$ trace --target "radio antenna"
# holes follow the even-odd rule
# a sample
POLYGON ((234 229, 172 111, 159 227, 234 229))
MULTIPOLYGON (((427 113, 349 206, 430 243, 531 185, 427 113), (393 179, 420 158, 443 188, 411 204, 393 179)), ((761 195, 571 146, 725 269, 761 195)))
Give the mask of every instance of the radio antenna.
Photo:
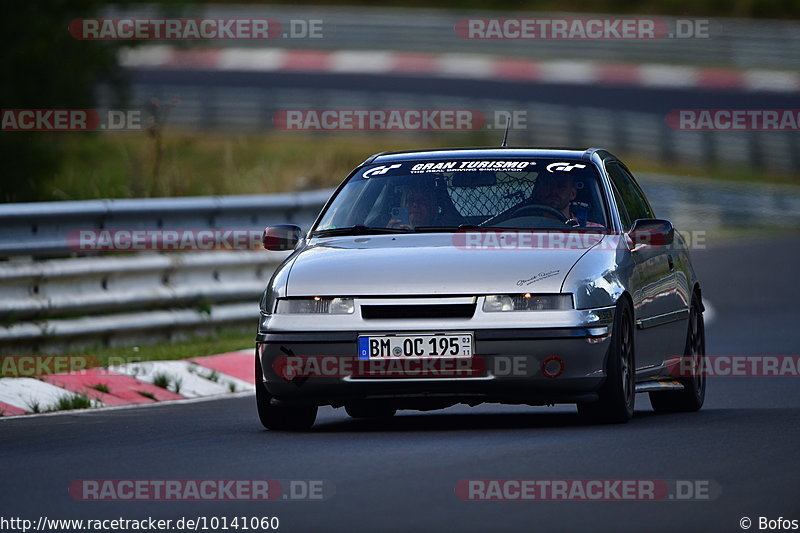
POLYGON ((504 136, 501 145, 501 147, 507 147, 507 142, 509 130, 510 122, 510 117, 507 117, 507 119, 504 136))

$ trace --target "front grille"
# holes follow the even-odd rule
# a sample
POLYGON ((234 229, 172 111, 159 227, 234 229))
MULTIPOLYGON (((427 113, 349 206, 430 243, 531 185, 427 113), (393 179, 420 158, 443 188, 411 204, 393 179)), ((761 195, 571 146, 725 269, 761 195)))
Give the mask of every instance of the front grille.
POLYGON ((430 319, 453 318, 472 318, 475 311, 475 303, 467 304, 443 304, 421 305, 361 305, 361 311, 363 319, 430 319))

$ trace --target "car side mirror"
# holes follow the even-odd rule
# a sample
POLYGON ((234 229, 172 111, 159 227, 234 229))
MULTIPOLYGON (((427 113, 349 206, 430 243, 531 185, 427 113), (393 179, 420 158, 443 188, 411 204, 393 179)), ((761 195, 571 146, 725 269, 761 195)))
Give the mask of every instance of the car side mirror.
POLYGON ((672 244, 674 240, 674 228, 670 221, 659 219, 637 219, 628 234, 633 243, 635 249, 647 246, 666 246, 672 244))
POLYGON ((279 225, 269 226, 265 228, 262 238, 263 245, 266 250, 275 251, 282 251, 293 250, 300 240, 302 231, 299 226, 286 224, 288 225, 279 225))

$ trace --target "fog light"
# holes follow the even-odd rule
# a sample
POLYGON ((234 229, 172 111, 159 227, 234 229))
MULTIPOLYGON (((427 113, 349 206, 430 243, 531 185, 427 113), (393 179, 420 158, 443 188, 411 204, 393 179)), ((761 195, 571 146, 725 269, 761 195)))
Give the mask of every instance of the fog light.
POLYGON ((554 378, 558 376, 563 372, 564 368, 564 363, 562 359, 556 356, 551 356, 544 360, 541 366, 542 373, 549 378, 554 378))

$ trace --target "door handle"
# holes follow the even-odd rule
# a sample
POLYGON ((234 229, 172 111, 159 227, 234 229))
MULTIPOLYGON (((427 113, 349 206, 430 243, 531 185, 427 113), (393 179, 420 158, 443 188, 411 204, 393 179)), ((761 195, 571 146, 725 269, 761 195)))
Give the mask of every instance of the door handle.
POLYGON ((671 255, 668 255, 667 260, 668 258, 668 264, 670 272, 673 272, 674 270, 674 263, 673 259, 671 255))

